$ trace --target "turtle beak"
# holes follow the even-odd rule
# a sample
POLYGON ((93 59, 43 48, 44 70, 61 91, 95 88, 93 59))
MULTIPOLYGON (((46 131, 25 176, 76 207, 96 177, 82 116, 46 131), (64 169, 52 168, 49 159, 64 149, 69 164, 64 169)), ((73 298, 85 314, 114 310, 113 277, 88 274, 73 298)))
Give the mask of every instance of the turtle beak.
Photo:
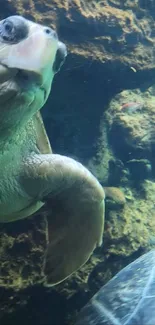
POLYGON ((65 44, 59 41, 58 46, 58 48, 56 54, 55 60, 53 66, 53 72, 56 73, 60 70, 61 67, 64 62, 67 55, 67 49, 65 44))

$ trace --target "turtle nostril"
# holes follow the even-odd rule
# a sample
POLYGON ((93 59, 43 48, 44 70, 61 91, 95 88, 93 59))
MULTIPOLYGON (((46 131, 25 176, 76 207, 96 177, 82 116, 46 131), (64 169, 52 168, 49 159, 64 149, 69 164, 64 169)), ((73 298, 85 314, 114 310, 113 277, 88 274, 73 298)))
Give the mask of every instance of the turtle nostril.
POLYGON ((46 34, 54 38, 54 39, 58 39, 57 33, 51 28, 47 27, 46 26, 44 30, 46 34))
POLYGON ((49 28, 45 28, 45 33, 47 34, 51 34, 51 29, 49 28))

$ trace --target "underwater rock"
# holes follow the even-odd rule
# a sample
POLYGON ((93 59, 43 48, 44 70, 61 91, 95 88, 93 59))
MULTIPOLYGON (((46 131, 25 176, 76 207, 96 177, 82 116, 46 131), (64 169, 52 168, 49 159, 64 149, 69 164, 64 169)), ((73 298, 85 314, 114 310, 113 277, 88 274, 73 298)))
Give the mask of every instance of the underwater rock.
POLYGON ((37 283, 40 279, 41 269, 42 271, 43 257, 44 250, 47 242, 47 224, 45 218, 39 216, 31 218, 27 220, 22 220, 17 222, 6 224, 0 224, 0 288, 6 289, 8 288, 12 288, 16 291, 26 288, 37 283))
POLYGON ((154 164, 155 136, 155 130, 154 126, 155 122, 155 109, 154 92, 155 94, 154 86, 152 86, 143 91, 139 89, 133 90, 126 90, 115 96, 113 100, 109 103, 109 107, 106 113, 106 117, 107 123, 109 127, 109 141, 113 148, 114 152, 118 158, 122 160, 125 164, 128 162, 127 168, 131 168, 133 173, 135 164, 139 165, 139 174, 141 168, 141 173, 145 177, 146 174, 148 177, 152 170, 152 164, 154 164), (142 102, 143 106, 140 111, 134 110, 136 111, 128 113, 128 111, 122 110, 120 108, 121 103, 125 101, 130 102, 131 98, 142 102))
POLYGON ((57 0, 50 1, 46 0, 38 0, 24 1, 20 0, 16 3, 12 0, 4 0, 5 5, 3 11, 3 15, 5 10, 10 13, 17 12, 22 15, 32 17, 44 24, 56 25, 61 36, 64 40, 68 42, 69 47, 69 51, 77 55, 96 60, 108 65, 108 71, 112 63, 115 63, 115 70, 120 65, 126 67, 126 73, 133 75, 135 80, 135 71, 154 68, 154 54, 153 50, 154 38, 154 25, 152 19, 152 7, 144 7, 142 1, 137 5, 136 1, 126 1, 122 7, 122 1, 110 1, 106 0, 102 1, 92 0, 74 0, 70 1, 66 0, 61 1, 57 0))
POLYGON ((106 199, 109 199, 113 201, 118 205, 123 206, 125 205, 126 201, 125 197, 122 191, 119 189, 115 187, 104 187, 104 188, 106 199))
POLYGON ((129 169, 131 174, 132 174, 132 179, 136 182, 142 181, 151 177, 152 175, 152 168, 149 160, 145 159, 132 159, 128 161, 126 163, 129 169))
POLYGON ((120 184, 121 181, 124 175, 124 166, 123 162, 119 159, 110 159, 108 162, 109 169, 108 172, 109 176, 108 180, 108 184, 118 184, 116 185, 120 184))

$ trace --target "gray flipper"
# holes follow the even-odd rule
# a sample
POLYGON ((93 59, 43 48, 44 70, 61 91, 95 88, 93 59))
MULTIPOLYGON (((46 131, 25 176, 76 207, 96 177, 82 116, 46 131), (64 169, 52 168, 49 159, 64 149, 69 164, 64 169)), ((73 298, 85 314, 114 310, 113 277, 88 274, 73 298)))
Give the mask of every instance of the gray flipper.
POLYGON ((88 260, 94 249, 102 244, 102 239, 104 227, 104 190, 95 177, 80 163, 70 158, 59 155, 46 154, 44 155, 34 155, 28 158, 23 169, 25 172, 22 182, 26 192, 30 195, 47 204, 48 214, 48 230, 49 244, 45 256, 44 268, 45 282, 48 285, 54 285, 64 280, 81 266, 88 260))
POLYGON ((48 217, 48 223, 49 243, 45 258, 44 273, 46 276, 46 285, 54 285, 61 282, 69 276, 87 261, 96 247, 102 245, 102 240, 104 224, 104 200, 94 208, 91 209, 91 202, 87 207, 82 210, 79 201, 75 199, 71 206, 65 195, 60 198, 60 197, 53 202, 49 202, 49 208, 53 211, 51 216, 48 217))

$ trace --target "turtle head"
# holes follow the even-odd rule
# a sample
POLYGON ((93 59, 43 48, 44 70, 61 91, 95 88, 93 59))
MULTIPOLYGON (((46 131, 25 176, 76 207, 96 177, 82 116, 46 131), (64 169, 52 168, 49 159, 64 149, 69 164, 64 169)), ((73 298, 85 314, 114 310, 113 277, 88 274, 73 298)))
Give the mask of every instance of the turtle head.
POLYGON ((47 99, 50 91, 53 78, 55 74, 60 68, 67 54, 66 45, 59 41, 56 31, 49 27, 32 22, 20 16, 10 16, 0 22, 0 117, 3 122, 10 131, 12 125, 7 125, 8 121, 17 127, 18 122, 25 122, 33 116, 33 114, 43 106, 47 99), (4 106, 6 110, 2 110, 4 106))
POLYGON ((44 82, 43 78, 45 73, 45 70, 50 71, 51 76, 57 72, 62 64, 67 54, 66 47, 63 43, 58 40, 57 33, 52 28, 35 23, 28 20, 20 16, 12 16, 5 19, 0 22, 0 62, 1 66, 10 69, 16 69, 24 72, 28 74, 32 73, 42 77, 41 82, 44 82))

